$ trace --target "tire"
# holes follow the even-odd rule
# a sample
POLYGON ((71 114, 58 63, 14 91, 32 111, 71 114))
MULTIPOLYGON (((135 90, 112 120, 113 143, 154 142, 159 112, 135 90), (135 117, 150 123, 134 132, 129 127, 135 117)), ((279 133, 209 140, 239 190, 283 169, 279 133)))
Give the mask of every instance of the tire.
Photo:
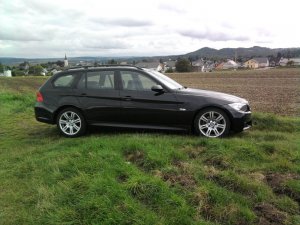
POLYGON ((194 123, 194 129, 197 135, 199 135, 211 138, 224 137, 230 132, 230 121, 226 113, 222 110, 218 108, 216 108, 210 107, 203 110, 198 113, 195 118, 194 123))
POLYGON ((59 129, 60 133, 66 137, 71 137, 69 138, 78 137, 83 135, 87 132, 86 131, 87 126, 84 118, 82 114, 78 109, 70 107, 71 108, 66 108, 59 112, 57 117, 57 121, 56 121, 58 129, 59 129))

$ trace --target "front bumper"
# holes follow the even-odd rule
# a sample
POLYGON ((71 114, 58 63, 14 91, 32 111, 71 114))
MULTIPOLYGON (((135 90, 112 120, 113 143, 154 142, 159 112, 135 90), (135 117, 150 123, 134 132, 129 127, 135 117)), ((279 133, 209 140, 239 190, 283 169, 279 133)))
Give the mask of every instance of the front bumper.
POLYGON ((231 127, 233 131, 237 132, 241 132, 241 131, 249 129, 251 126, 252 128, 252 119, 251 112, 246 114, 245 114, 241 117, 234 117, 232 118, 232 122, 231 127))
POLYGON ((239 112, 231 108, 232 107, 227 106, 226 108, 229 112, 231 123, 231 130, 233 130, 235 132, 240 132, 249 128, 252 127, 252 116, 251 111, 243 112, 239 112))

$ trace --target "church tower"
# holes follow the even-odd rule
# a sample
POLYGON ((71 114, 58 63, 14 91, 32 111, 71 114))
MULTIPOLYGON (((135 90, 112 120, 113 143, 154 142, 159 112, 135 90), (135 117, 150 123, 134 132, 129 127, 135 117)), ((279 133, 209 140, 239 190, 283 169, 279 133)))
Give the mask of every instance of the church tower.
POLYGON ((65 53, 64 63, 64 67, 68 67, 68 60, 66 56, 66 55, 65 53))

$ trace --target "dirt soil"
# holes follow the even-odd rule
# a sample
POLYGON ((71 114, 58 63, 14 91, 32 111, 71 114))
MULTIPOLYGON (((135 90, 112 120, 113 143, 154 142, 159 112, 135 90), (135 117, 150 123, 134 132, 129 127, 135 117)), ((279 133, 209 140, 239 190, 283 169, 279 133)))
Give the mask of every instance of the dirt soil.
POLYGON ((287 173, 287 174, 274 173, 270 173, 265 176, 265 180, 267 184, 271 187, 276 194, 283 194, 288 196, 292 198, 300 204, 300 195, 287 186, 286 187, 286 182, 288 182, 290 180, 299 180, 300 178, 300 176, 296 174, 287 173))
POLYGON ((236 71, 231 71, 204 73, 199 72, 191 73, 171 73, 167 75, 184 85, 188 87, 223 92, 239 96, 245 98, 249 101, 253 111, 274 113, 280 115, 300 115, 299 109, 300 101, 300 68, 292 68, 290 69, 280 69, 258 70, 236 71))
POLYGON ((195 181, 194 177, 188 174, 181 174, 169 173, 165 173, 163 176, 163 180, 169 182, 173 187, 176 184, 178 184, 182 186, 187 188, 191 188, 195 186, 196 185, 196 181, 195 181))
POLYGON ((281 225, 285 224, 287 217, 285 213, 280 211, 272 205, 267 203, 261 203, 255 206, 255 211, 259 218, 258 220, 258 224, 261 225, 267 225, 271 224, 276 225, 281 225))

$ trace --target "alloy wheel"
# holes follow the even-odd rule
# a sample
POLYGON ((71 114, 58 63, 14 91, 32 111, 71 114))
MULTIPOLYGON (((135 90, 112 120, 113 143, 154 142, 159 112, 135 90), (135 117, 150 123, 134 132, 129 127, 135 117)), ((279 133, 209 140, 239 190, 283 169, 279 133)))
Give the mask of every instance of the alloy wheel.
POLYGON ((62 132, 67 135, 70 136, 76 135, 80 130, 82 125, 82 122, 80 116, 76 113, 72 111, 67 111, 62 114, 61 115, 59 119, 59 126, 62 132))
POLYGON ((202 134, 207 137, 218 137, 222 135, 226 129, 226 120, 222 114, 218 112, 214 111, 208 111, 201 115, 198 123, 199 129, 202 134))

